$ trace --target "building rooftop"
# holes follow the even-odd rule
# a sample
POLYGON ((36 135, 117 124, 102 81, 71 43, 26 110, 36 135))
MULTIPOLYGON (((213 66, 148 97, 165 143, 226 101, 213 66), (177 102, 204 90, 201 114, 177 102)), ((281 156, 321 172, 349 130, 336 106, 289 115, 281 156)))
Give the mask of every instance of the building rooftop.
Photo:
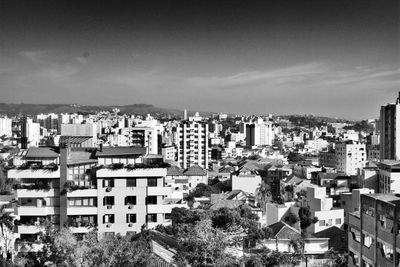
POLYGON ((400 201, 400 194, 391 194, 377 193, 373 193, 375 194, 370 194, 362 195, 362 197, 366 196, 367 197, 373 198, 377 200, 380 200, 385 202, 400 201))
POLYGON ((348 236, 347 232, 335 226, 333 226, 326 229, 312 235, 318 238, 329 238, 329 248, 331 248, 335 250, 336 251, 342 252, 347 251, 347 242, 348 236))
POLYGON ((268 227, 272 230, 272 234, 273 234, 272 238, 285 239, 295 239, 301 237, 301 235, 300 231, 296 229, 281 221, 278 222, 273 224, 269 226, 268 227))
POLYGON ((142 147, 103 147, 101 150, 96 152, 96 156, 100 157, 119 156, 125 156, 136 155, 134 156, 141 155, 145 155, 146 153, 146 148, 142 147))
POLYGON ((181 169, 177 166, 172 166, 168 168, 167 169, 167 176, 183 176, 183 173, 181 169))
POLYGON ((33 148, 29 148, 25 156, 27 158, 58 158, 59 156, 59 154, 55 148, 47 147, 31 147, 33 148))
POLYGON ((198 165, 193 165, 184 171, 183 174, 187 176, 203 176, 207 175, 203 168, 198 165))
POLYGON ((400 161, 392 160, 384 160, 379 163, 377 164, 387 165, 393 167, 391 166, 400 167, 400 161))

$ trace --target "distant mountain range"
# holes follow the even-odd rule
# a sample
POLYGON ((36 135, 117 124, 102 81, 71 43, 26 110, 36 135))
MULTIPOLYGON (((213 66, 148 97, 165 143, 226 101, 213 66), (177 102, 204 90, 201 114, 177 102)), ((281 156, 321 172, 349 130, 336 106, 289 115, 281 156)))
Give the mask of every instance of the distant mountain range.
POLYGON ((0 114, 6 114, 9 116, 20 114, 34 115, 42 113, 46 114, 47 113, 84 113, 95 113, 101 111, 111 111, 115 108, 117 108, 124 114, 138 114, 142 115, 151 114, 158 114, 183 115, 183 111, 175 109, 160 108, 149 104, 140 104, 124 105, 120 106, 116 105, 112 106, 93 106, 70 104, 27 104, 23 103, 19 104, 14 104, 0 103, 0 114))

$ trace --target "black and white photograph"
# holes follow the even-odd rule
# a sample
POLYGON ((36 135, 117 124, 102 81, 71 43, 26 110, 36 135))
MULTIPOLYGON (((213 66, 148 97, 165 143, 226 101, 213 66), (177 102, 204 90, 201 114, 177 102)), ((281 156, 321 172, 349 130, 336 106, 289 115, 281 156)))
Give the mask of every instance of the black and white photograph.
POLYGON ((400 267, 400 0, 390 0, 54 0, 0 0, 0 267, 11 267, 373 267, 400 267))

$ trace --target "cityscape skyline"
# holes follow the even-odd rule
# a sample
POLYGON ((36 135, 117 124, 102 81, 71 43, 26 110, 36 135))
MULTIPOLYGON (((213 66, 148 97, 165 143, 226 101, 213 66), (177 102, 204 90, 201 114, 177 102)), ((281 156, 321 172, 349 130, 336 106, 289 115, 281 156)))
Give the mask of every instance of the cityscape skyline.
POLYGON ((0 82, 2 102, 13 103, 74 103, 86 105, 120 105, 144 103, 159 107, 243 114, 311 114, 349 119, 377 118, 379 107, 384 103, 390 102, 399 89, 400 81, 398 19, 399 2, 395 1, 380 3, 369 1, 288 1, 284 3, 233 2, 177 1, 142 3, 115 2, 112 6, 106 2, 91 3, 45 2, 35 3, 23 2, 13 3, 5 1, 0 6, 0 82))

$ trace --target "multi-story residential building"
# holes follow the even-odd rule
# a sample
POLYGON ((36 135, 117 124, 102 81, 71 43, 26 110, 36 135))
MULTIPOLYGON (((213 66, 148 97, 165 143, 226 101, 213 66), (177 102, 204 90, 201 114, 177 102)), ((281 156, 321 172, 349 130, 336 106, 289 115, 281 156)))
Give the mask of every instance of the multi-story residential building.
POLYGON ((167 170, 162 160, 145 155, 145 149, 132 147, 100 148, 100 152, 94 148, 83 147, 86 141, 85 137, 70 137, 60 143, 60 148, 31 148, 18 154, 14 161, 16 166, 8 171, 8 176, 17 180, 16 193, 16 198, 19 204, 16 208, 16 214, 20 223, 16 230, 21 241, 36 241, 39 231, 43 229, 42 222, 50 218, 57 225, 70 227, 75 234, 85 234, 96 226, 99 234, 110 233, 118 233, 123 235, 129 232, 140 232, 143 227, 153 228, 158 224, 167 224, 171 222, 169 216, 173 207, 186 207, 186 204, 178 204, 181 199, 175 200, 171 199, 171 187, 165 187, 165 181, 167 170))
POLYGON ((200 183, 208 184, 208 175, 206 170, 197 165, 194 165, 189 168, 185 170, 181 169, 176 166, 172 166, 167 169, 167 175, 165 181, 166 186, 170 186, 172 189, 172 198, 182 198, 186 195, 200 183))
POLYGON ((378 146, 370 145, 371 146, 367 146, 367 161, 379 161, 380 159, 380 150, 378 146))
POLYGON ((302 200, 301 206, 305 207, 309 207, 313 217, 318 217, 318 222, 310 226, 307 230, 312 233, 316 233, 326 229, 332 226, 342 227, 344 223, 344 209, 338 209, 333 207, 333 199, 326 196, 326 187, 309 187, 307 189, 306 198, 302 200))
POLYGON ((358 142, 352 141, 346 141, 348 142, 337 143, 335 146, 335 151, 337 162, 336 167, 338 172, 342 172, 348 175, 357 175, 360 170, 365 166, 367 154, 366 156, 366 145, 358 142))
POLYGON ((12 135, 12 120, 11 118, 7 118, 7 116, 0 118, 0 136, 4 136, 11 137, 12 135))
POLYGON ((211 152, 209 148, 208 135, 208 124, 199 120, 200 117, 196 116, 194 117, 190 117, 189 120, 183 121, 175 128, 176 134, 177 161, 180 167, 185 169, 191 167, 189 166, 198 165, 204 168, 208 168, 208 165, 211 152))
POLYGON ((378 188, 379 193, 400 193, 400 161, 388 160, 384 160, 379 163, 378 164, 378 184, 379 190, 378 188))
POLYGON ((399 266, 400 262, 400 197, 393 194, 367 194, 361 196, 361 210, 349 214, 348 243, 349 253, 348 266, 399 266))
POLYGON ((149 154, 160 154, 159 147, 159 136, 156 128, 148 127, 134 127, 130 129, 131 145, 137 147, 143 147, 147 148, 149 154))
POLYGON ((26 117, 22 119, 21 126, 21 148, 25 149, 29 147, 35 147, 39 146, 40 140, 40 126, 38 123, 34 123, 32 119, 30 118, 26 118, 26 117))
POLYGON ((272 123, 268 121, 266 123, 263 119, 258 119, 254 122, 246 125, 246 136, 245 134, 246 141, 246 145, 249 146, 262 146, 266 145, 271 146, 274 140, 274 133, 272 123))
POLYGON ((400 140, 399 136, 400 122, 400 91, 399 95, 395 103, 385 105, 387 106, 382 106, 380 112, 380 155, 382 160, 383 159, 400 160, 400 140))
POLYGON ((359 189, 353 189, 352 192, 347 192, 340 194, 340 207, 344 209, 345 220, 344 223, 345 227, 347 227, 349 222, 349 213, 355 212, 360 210, 360 196, 363 194, 372 194, 376 192, 372 189, 366 188, 361 188, 359 189))
POLYGON ((64 136, 85 136, 92 137, 92 143, 91 147, 96 147, 97 143, 97 128, 96 124, 61 124, 61 135, 64 136))

